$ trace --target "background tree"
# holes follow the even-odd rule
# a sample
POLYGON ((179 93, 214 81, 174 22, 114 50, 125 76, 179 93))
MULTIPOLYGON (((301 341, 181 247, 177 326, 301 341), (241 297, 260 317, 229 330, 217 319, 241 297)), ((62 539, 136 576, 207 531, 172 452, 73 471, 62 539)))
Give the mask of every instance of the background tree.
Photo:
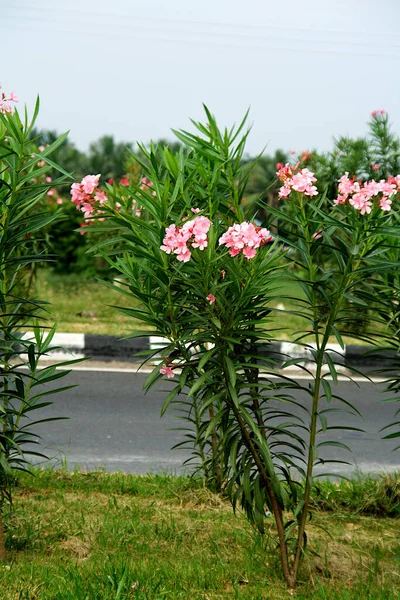
POLYGON ((133 142, 120 142, 116 143, 112 135, 105 135, 90 145, 87 157, 87 173, 97 174, 101 173, 104 180, 113 179, 121 179, 126 173, 125 165, 128 159, 129 155, 133 150, 133 142))

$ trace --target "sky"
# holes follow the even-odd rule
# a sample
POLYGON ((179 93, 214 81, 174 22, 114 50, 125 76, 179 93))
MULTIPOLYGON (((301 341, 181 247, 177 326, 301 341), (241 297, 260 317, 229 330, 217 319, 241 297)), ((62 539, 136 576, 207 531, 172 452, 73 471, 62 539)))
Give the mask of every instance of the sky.
POLYGON ((299 151, 315 148, 326 150, 332 147, 333 135, 363 136, 372 109, 387 109, 398 134, 400 126, 400 2, 396 0, 304 0, 200 0, 69 0, 7 0, 0 3, 0 26, 1 54, 0 83, 4 92, 13 91, 32 112, 36 96, 40 95, 41 107, 38 127, 60 131, 70 130, 70 140, 83 150, 104 134, 112 134, 117 141, 147 141, 163 138, 173 140, 172 128, 192 130, 190 119, 204 119, 202 103, 206 104, 223 127, 239 123, 249 106, 252 129, 246 149, 251 156, 264 150, 269 154, 279 148, 299 151))

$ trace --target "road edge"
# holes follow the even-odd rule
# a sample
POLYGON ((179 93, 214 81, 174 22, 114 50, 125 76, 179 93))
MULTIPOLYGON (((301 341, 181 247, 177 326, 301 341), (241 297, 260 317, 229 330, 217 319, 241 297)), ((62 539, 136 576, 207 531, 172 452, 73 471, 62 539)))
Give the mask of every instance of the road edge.
MULTIPOLYGON (((77 358, 90 358, 107 362, 118 360, 124 362, 140 362, 140 356, 147 354, 150 350, 157 354, 157 349, 164 343, 161 337, 147 336, 123 339, 117 336, 77 333, 56 333, 52 341, 52 346, 58 348, 50 354, 56 358, 72 357, 77 358)), ((391 349, 379 349, 369 346, 345 345, 344 350, 337 344, 331 344, 327 350, 334 362, 348 366, 393 366, 400 358, 400 354, 391 349)), ((288 342, 265 344, 265 350, 261 349, 260 356, 265 358, 269 356, 277 358, 282 362, 294 358, 304 359, 304 361, 312 360, 312 346, 304 347, 288 342)), ((30 333, 26 333, 23 337, 29 337, 30 333)))

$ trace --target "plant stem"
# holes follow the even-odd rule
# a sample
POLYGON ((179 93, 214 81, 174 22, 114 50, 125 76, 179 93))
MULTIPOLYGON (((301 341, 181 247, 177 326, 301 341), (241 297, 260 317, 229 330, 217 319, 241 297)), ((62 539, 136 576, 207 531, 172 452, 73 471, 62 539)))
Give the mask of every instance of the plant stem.
POLYGON ((290 573, 289 563, 282 510, 275 496, 269 476, 264 466, 261 458, 247 428, 233 399, 229 391, 229 377, 224 367, 224 374, 225 384, 228 395, 231 408, 242 433, 242 438, 245 444, 252 456, 255 464, 264 484, 271 502, 272 512, 273 512, 278 535, 282 569, 284 577, 290 588, 294 586, 295 581, 290 573))
MULTIPOLYGON (((222 480, 221 471, 218 458, 218 436, 216 428, 214 428, 211 434, 212 463, 212 472, 216 491, 220 492, 222 488, 222 480)), ((215 416, 214 405, 212 402, 209 407, 209 415, 211 421, 215 416)))
POLYGON ((4 561, 5 563, 6 557, 5 542, 4 527, 1 507, 0 509, 0 561, 4 561))
MULTIPOLYGON (((313 469, 315 458, 316 433, 320 395, 322 367, 324 362, 324 356, 331 332, 337 316, 341 309, 343 301, 343 294, 350 282, 354 267, 357 269, 360 261, 359 258, 354 263, 349 259, 342 275, 340 283, 336 291, 336 298, 330 308, 330 312, 321 344, 319 337, 319 327, 316 317, 316 298, 314 288, 312 288, 313 300, 314 322, 315 331, 314 331, 317 347, 317 351, 316 372, 314 380, 314 389, 312 399, 310 430, 307 464, 306 477, 303 500, 304 504, 300 517, 295 556, 291 572, 294 580, 296 581, 304 545, 304 536, 309 507, 313 469)), ((305 223, 304 230, 308 253, 309 275, 311 283, 314 281, 315 271, 315 267, 312 254, 310 250, 311 244, 311 239, 309 234, 307 221, 305 218, 305 223)), ((356 231, 356 235, 355 246, 358 242, 358 235, 356 231)))
POLYGON ((285 531, 282 510, 277 501, 268 475, 262 463, 262 460, 257 451, 254 444, 237 408, 232 401, 232 409, 242 432, 244 442, 252 455, 255 463, 260 474, 270 499, 278 535, 282 569, 284 577, 290 588, 294 586, 295 580, 293 578, 289 568, 289 562, 286 542, 285 537, 285 531))

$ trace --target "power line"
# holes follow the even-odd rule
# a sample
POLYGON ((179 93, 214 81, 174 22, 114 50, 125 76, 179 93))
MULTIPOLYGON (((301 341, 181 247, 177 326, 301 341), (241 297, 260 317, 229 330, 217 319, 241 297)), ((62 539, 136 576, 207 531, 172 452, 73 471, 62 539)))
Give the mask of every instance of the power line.
MULTIPOLYGON (((213 40, 206 37, 211 32, 204 32, 190 31, 191 37, 186 39, 175 37, 157 36, 152 32, 161 33, 165 33, 162 29, 149 28, 136 26, 140 39, 169 42, 170 43, 200 44, 251 48, 255 47, 281 51, 287 51, 324 54, 348 55, 349 51, 345 49, 334 49, 280 46, 267 44, 255 41, 257 37, 246 35, 254 41, 250 44, 244 43, 237 39, 236 34, 212 34, 218 38, 213 40), (235 37, 235 42, 226 40, 227 37, 235 37), (200 36, 200 39, 194 39, 194 35, 200 36), (149 31, 150 35, 141 32, 149 31)), ((41 17, 37 17, 25 16, 23 22, 20 20, 15 23, 19 27, 23 27, 27 25, 26 21, 38 23, 40 27, 43 23, 50 23, 52 26, 51 31, 87 37, 133 37, 130 35, 124 34, 119 31, 110 31, 110 24, 103 24, 108 28, 106 33, 96 31, 92 28, 88 30, 82 31, 67 29, 54 25, 54 20, 41 17)), ((380 57, 395 59, 400 57, 391 53, 379 52, 363 52, 358 50, 354 51, 352 49, 351 53, 357 56, 380 57)), ((283 42, 292 41, 298 41, 302 44, 311 42, 315 44, 328 43, 334 43, 329 41, 311 40, 295 40, 278 40, 283 42)), ((13 19, 13 15, 7 15, 3 17, 0 27, 4 23, 4 19, 13 19)), ((176 30, 179 35, 189 33, 186 31, 176 30)), ((132 27, 126 24, 124 28, 129 27, 129 33, 132 33, 132 27)), ((48 34, 48 27, 43 26, 48 34)), ((164 31, 168 34, 172 31, 164 31)))
MULTIPOLYGON (((309 34, 315 34, 317 30, 310 28, 293 27, 276 25, 265 25, 249 23, 247 24, 240 24, 228 22, 195 20, 191 19, 173 19, 166 17, 146 17, 134 15, 126 13, 106 12, 97 12, 73 9, 64 7, 57 7, 58 12, 71 13, 75 16, 78 15, 88 15, 93 22, 93 17, 118 18, 125 20, 143 21, 152 23, 157 22, 178 25, 194 24, 201 26, 207 26, 227 28, 229 27, 241 30, 233 34, 240 35, 244 28, 250 29, 267 30, 275 30, 281 32, 293 32, 297 31, 309 34)), ((389 36, 400 39, 400 34, 388 33, 381 34, 374 31, 370 32, 340 31, 340 30, 318 28, 318 33, 338 35, 356 35, 365 37, 365 35, 386 38, 389 36)), ((47 13, 55 8, 53 4, 42 7, 26 4, 22 6, 12 7, 18 10, 25 9, 44 12, 47 13)), ((359 41, 354 43, 365 43, 359 41)))

